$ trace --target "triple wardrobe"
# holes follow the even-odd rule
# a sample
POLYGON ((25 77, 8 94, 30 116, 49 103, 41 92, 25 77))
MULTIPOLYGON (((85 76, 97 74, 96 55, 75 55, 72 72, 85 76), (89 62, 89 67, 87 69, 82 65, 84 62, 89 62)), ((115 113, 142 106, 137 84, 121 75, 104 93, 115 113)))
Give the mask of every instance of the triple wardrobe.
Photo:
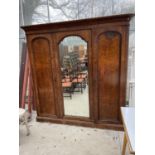
POLYGON ((119 15, 95 18, 61 22, 35 25, 25 26, 21 27, 26 31, 28 51, 30 61, 33 83, 37 112, 37 121, 46 121, 56 123, 75 125, 111 129, 122 130, 122 124, 120 112, 120 107, 125 106, 126 98, 127 69, 128 49, 129 25, 130 20, 133 14, 122 14, 124 15, 119 15))

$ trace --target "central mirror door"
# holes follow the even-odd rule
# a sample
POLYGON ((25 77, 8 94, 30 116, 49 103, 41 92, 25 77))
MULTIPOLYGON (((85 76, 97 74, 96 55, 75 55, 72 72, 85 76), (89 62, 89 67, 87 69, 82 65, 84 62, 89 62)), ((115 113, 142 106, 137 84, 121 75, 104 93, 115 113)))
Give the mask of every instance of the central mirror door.
POLYGON ((76 116, 89 117, 89 103, 88 74, 88 55, 87 46, 88 48, 87 42, 80 37, 78 36, 66 36, 59 44, 59 59, 61 70, 61 80, 62 92, 64 108, 64 115, 67 116, 76 116))

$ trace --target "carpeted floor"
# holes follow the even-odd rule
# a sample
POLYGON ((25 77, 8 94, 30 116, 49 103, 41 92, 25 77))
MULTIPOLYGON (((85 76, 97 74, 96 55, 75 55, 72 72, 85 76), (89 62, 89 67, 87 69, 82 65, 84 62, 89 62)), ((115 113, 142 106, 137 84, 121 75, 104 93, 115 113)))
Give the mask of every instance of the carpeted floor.
POLYGON ((105 130, 92 128, 80 127, 66 125, 62 125, 49 123, 42 123, 36 122, 34 118, 29 123, 31 134, 28 136, 26 136, 26 131, 25 126, 21 125, 19 130, 20 140, 19 154, 22 155, 121 155, 121 151, 123 136, 123 132, 114 131, 110 130, 105 130))

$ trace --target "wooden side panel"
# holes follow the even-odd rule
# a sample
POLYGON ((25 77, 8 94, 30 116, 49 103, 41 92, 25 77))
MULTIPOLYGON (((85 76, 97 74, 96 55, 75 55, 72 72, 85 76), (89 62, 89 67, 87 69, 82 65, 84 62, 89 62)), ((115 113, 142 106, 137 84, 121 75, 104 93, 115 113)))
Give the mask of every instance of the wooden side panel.
POLYGON ((40 109, 39 113, 45 115, 56 115, 56 110, 54 100, 54 92, 52 68, 52 65, 50 61, 51 57, 50 46, 50 42, 47 38, 39 37, 32 40, 32 44, 33 62, 33 67, 35 71, 37 87, 39 102, 39 109, 40 109))
POLYGON ((108 31, 99 35, 98 40, 98 61, 97 59, 98 65, 97 69, 98 75, 98 119, 101 121, 109 121, 114 122, 118 120, 119 112, 119 89, 120 69, 120 63, 121 39, 121 35, 116 32, 108 31))

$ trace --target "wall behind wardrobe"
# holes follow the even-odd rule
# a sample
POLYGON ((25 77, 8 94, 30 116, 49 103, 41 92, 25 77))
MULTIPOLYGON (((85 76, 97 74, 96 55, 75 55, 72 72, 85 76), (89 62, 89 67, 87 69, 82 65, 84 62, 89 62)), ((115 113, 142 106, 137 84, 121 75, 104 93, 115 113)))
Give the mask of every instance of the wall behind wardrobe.
MULTIPOLYGON (((135 13, 135 0, 20 0, 19 3, 19 27, 23 25, 28 25, 44 23, 73 20, 88 18, 94 17, 107 16, 119 14, 131 13, 135 13)), ((130 24, 129 37, 129 46, 128 61, 127 94, 126 100, 128 105, 130 106, 134 106, 135 104, 135 96, 134 92, 135 88, 135 37, 135 18, 134 16, 131 20, 130 24)), ((19 28, 19 65, 21 65, 21 61, 22 47, 24 42, 26 42, 25 35, 22 29, 19 28)))

